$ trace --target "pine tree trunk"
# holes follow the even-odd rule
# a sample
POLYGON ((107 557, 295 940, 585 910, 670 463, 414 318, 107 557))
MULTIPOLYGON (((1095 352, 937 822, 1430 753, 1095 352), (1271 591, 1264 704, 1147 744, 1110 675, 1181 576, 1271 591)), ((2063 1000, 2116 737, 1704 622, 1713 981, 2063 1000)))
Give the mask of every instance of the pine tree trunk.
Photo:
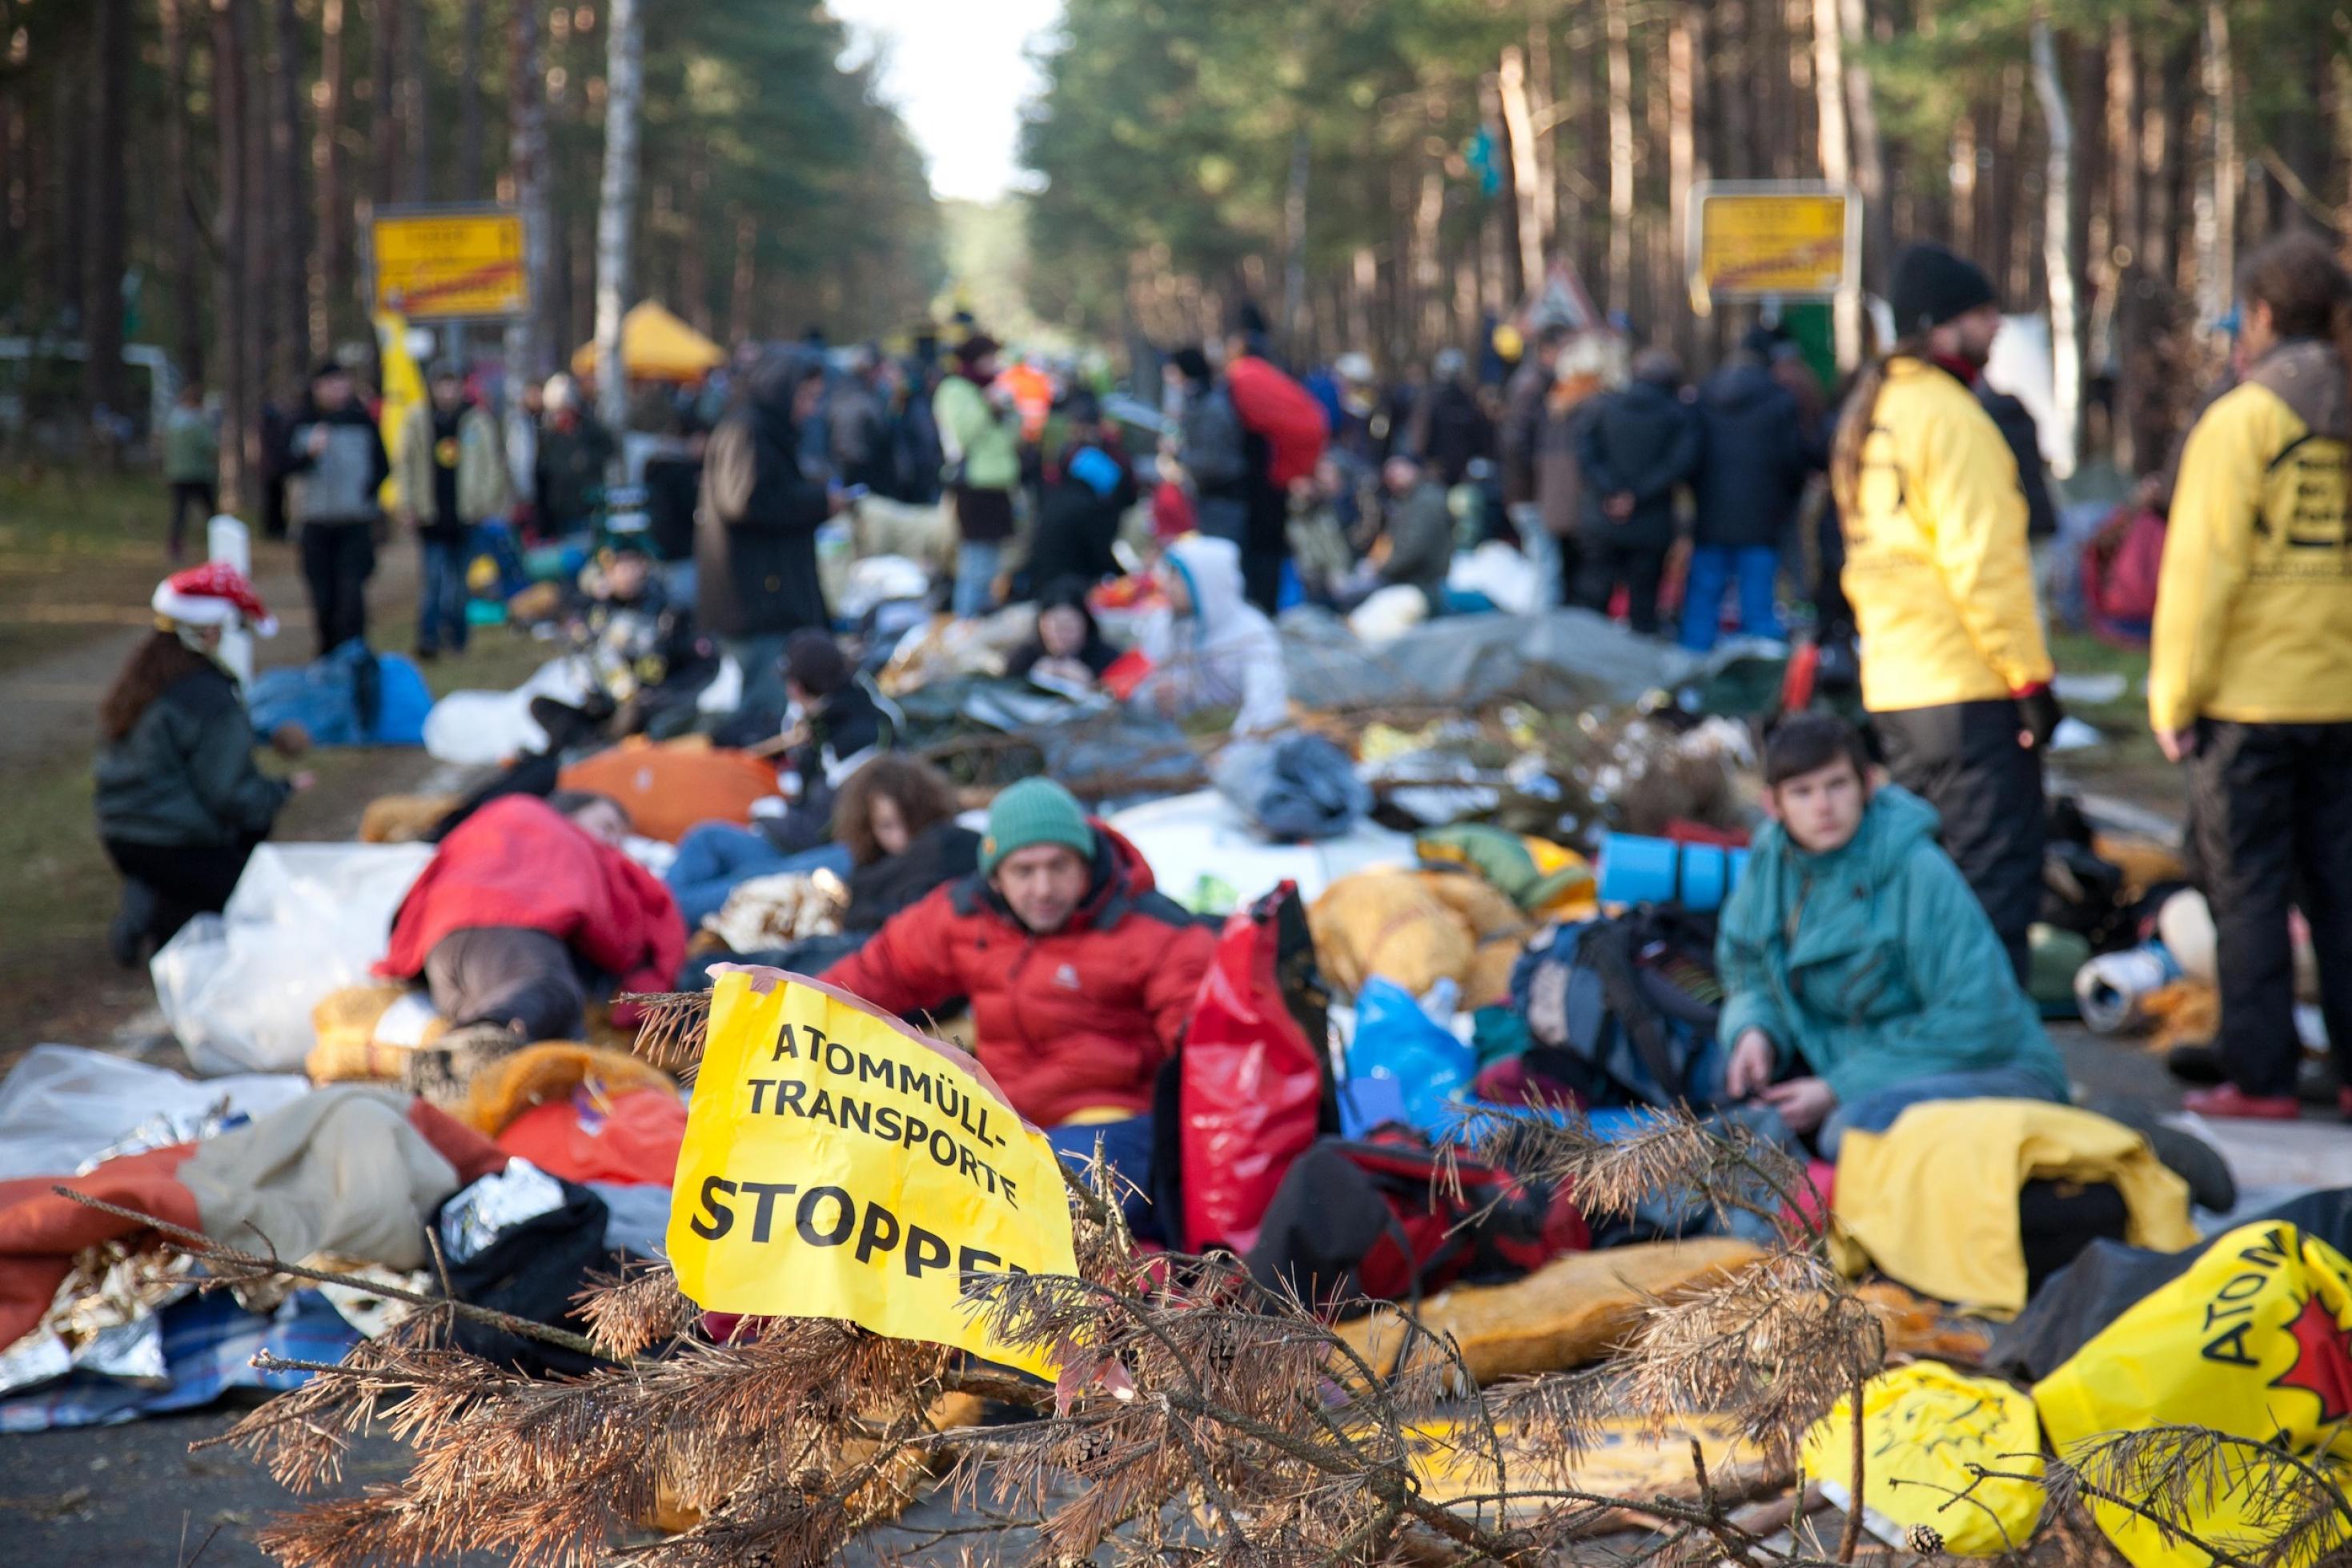
POLYGON ((2054 41, 2046 14, 2036 16, 2031 33, 2032 78, 2044 117, 2047 144, 2043 228, 2043 262, 2049 307, 2053 373, 2053 402, 2060 448, 2050 455, 2052 472, 2062 480, 2073 474, 2081 413, 2082 349, 2077 313, 2073 211, 2074 139, 2072 114, 2060 72, 2054 41))
POLYGON ((399 198, 398 178, 403 143, 399 114, 400 94, 397 68, 407 0, 373 0, 372 35, 370 40, 372 80, 371 113, 372 190, 376 205, 393 205, 399 198))
POLYGON ((639 122, 643 86, 643 23, 638 0, 609 0, 605 19, 608 48, 604 122, 605 143, 596 235, 595 339, 599 348, 599 409, 607 428, 618 432, 625 423, 627 384, 621 353, 623 319, 631 297, 632 231, 639 174, 639 122))
POLYGON ((399 77, 399 113, 405 174, 402 185, 402 200, 413 203, 425 203, 434 200, 430 143, 430 118, 426 96, 427 78, 425 43, 430 12, 425 5, 408 0, 401 31, 402 57, 399 77))
POLYGON ((321 0, 319 115, 311 152, 317 183, 319 242, 310 280, 310 349, 312 359, 322 359, 331 349, 335 318, 354 306, 355 281, 352 261, 351 193, 343 138, 350 98, 350 61, 345 24, 348 0, 321 0))
POLYGON ((303 29, 295 0, 276 0, 277 63, 272 75, 270 151, 273 173, 269 183, 273 222, 271 237, 273 288, 268 298, 280 350, 273 373, 278 385, 289 387, 301 380, 309 316, 306 259, 310 247, 305 193, 300 84, 308 79, 303 29))
POLYGON ((255 419, 253 301, 245 292, 246 216, 246 66, 249 37, 245 12, 247 0, 210 0, 215 120, 218 140, 215 236, 215 319, 218 326, 224 414, 221 479, 223 509, 235 512, 247 502, 250 474, 247 442, 255 419))
POLYGON ((1678 324, 1678 347, 1687 364, 1695 357, 1698 319, 1683 302, 1687 297, 1689 204, 1692 185, 1705 174, 1698 165, 1695 125, 1695 72, 1704 50, 1704 18, 1700 7, 1686 1, 1675 7, 1667 41, 1667 93, 1669 103, 1668 167, 1669 174, 1667 232, 1665 235, 1666 274, 1660 303, 1674 302, 1667 314, 1678 324))
POLYGON ((187 0, 161 0, 160 9, 165 46, 166 86, 164 110, 166 179, 164 233, 170 248, 169 269, 178 371, 192 382, 202 383, 205 368, 201 271, 204 254, 197 230, 193 162, 187 106, 191 44, 187 0))
POLYGON ((529 307, 508 325, 506 351, 510 373, 524 381, 536 381, 553 369, 553 336, 549 328, 556 293, 552 273, 553 218, 551 205, 546 89, 541 49, 541 0, 517 0, 510 27, 511 68, 509 162, 515 203, 522 221, 529 307))
POLYGON ((1839 19, 1843 47, 1841 56, 1848 122, 1848 138, 1853 181, 1864 200, 1866 243, 1864 249, 1864 277, 1874 282, 1883 279, 1891 265, 1894 238, 1893 210, 1886 174, 1885 152, 1875 111, 1874 84, 1865 52, 1871 36, 1869 0, 1839 0, 1839 19))
POLYGON ((460 133, 457 198, 462 201, 479 201, 488 194, 484 161, 484 106, 481 78, 484 70, 485 0, 465 0, 461 26, 460 133))
POLYGON ((131 0, 92 0, 96 70, 90 83, 93 157, 100 174, 90 193, 85 291, 89 313, 86 325, 83 393, 86 407, 93 412, 101 405, 119 416, 126 412, 123 365, 123 304, 121 287, 128 255, 125 164, 127 153, 131 71, 137 45, 131 0))

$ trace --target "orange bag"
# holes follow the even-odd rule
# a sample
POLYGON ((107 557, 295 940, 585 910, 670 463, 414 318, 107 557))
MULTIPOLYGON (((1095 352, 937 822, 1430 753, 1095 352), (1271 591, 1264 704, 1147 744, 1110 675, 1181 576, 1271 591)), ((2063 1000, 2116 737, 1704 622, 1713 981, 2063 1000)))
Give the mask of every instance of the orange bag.
POLYGON ((777 776, 773 765, 740 751, 712 747, 699 739, 656 743, 635 737, 562 770, 558 782, 562 789, 592 791, 614 798, 628 812, 636 833, 675 843, 691 828, 713 821, 748 826, 753 801, 777 794, 777 776))

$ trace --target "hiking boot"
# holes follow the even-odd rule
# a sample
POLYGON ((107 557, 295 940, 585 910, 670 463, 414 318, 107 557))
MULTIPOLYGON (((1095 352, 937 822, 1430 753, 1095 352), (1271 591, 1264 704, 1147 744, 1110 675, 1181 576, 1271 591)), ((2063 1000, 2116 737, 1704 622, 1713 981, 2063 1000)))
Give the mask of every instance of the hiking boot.
POLYGON ((108 945, 110 955, 118 966, 126 969, 138 969, 147 958, 150 936, 157 903, 153 889, 142 881, 131 878, 124 883, 121 904, 109 929, 108 945))
POLYGON ((2290 1121, 2300 1119, 2301 1103, 2294 1095, 2259 1096, 2247 1094, 2235 1084, 2226 1082, 2209 1089, 2193 1091, 2183 1096, 2184 1108, 2203 1116, 2231 1119, 2290 1121))

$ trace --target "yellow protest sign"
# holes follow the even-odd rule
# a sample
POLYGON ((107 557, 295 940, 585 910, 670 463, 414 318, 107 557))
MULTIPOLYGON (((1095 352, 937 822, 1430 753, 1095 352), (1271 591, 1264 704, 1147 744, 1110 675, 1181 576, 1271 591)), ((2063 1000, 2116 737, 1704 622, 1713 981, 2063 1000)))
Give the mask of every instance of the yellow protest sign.
MULTIPOLYGON (((2302 1521, 2292 1492, 2273 1486, 2265 1448, 2311 1465, 2340 1488, 2352 1486, 2352 1262, 2322 1238, 2275 1219, 2238 1228, 2212 1240, 2186 1271, 2140 1299, 2035 1386, 2032 1393, 2053 1450, 2071 1461, 2114 1435, 2184 1423, 2249 1441, 2168 1500, 2168 1514, 2197 1540, 2244 1559, 2263 1558, 2284 1529, 2302 1521)), ((2134 1568, 2207 1568, 2214 1555, 2124 1507, 2094 1499, 2092 1516, 2134 1568)), ((2309 1542, 2311 1556, 2340 1544, 2347 1531, 2333 1517, 2309 1542)))
POLYGON ((529 308, 529 281, 525 270, 523 223, 519 213, 505 208, 378 211, 370 219, 373 309, 379 312, 398 312, 412 320, 499 318, 520 315, 529 308))
MULTIPOLYGON (((2036 1479, 1981 1479, 1979 1470, 2038 1479, 2042 1469, 2039 1430, 2032 1399, 2007 1383, 1964 1375, 1937 1363, 1921 1362, 1883 1372, 1865 1384, 1863 1397, 1865 1521, 1879 1538, 1899 1547, 1909 1543, 1917 1526, 1934 1531, 1949 1556, 1992 1557, 2017 1552, 2033 1537, 2044 1498, 2036 1479)), ((1853 1433, 1851 1398, 1843 1398, 1808 1432, 1801 1450, 1803 1469, 1843 1509, 1850 1497, 1853 1433)))
POLYGON ((1700 186, 1694 193, 1692 222, 1697 233, 1691 247, 1694 291, 1716 298, 1826 296, 1846 282, 1852 250, 1849 238, 1853 206, 1844 191, 1724 183, 1700 186))
POLYGON ((1045 1136, 1023 1122, 979 1061, 826 985, 774 970, 740 969, 720 973, 674 1186, 667 1247, 681 1291, 708 1311, 843 1318, 886 1335, 947 1344, 1050 1377, 1056 1370, 1041 1353, 1016 1351, 989 1337, 962 1297, 964 1275, 996 1270, 1068 1275, 1077 1272, 1061 1170, 1045 1136))

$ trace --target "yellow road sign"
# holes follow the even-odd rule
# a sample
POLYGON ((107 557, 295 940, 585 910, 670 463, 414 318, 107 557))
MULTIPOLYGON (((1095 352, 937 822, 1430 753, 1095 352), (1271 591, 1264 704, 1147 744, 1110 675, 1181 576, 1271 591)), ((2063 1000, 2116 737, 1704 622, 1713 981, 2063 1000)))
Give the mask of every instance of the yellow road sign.
POLYGON ((1857 204, 1846 191, 1814 185, 1777 185, 1760 183, 1704 184, 1694 194, 1693 291, 1716 298, 1830 296, 1850 280, 1857 235, 1857 204))
POLYGON ((523 225, 520 214, 510 210, 480 208, 376 212, 370 222, 373 308, 378 312, 396 312, 412 320, 500 318, 520 315, 529 308, 529 283, 525 269, 523 225))

